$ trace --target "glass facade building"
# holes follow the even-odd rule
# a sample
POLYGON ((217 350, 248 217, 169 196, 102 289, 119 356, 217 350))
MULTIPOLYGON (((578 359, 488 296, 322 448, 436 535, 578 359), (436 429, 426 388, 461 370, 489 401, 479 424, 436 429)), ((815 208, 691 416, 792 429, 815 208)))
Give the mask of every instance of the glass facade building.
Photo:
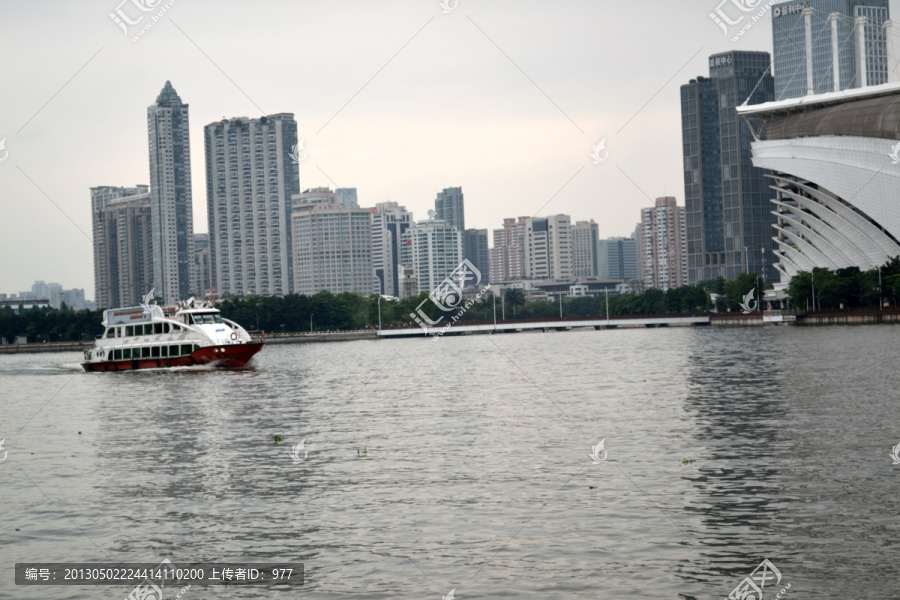
POLYGON ((833 39, 832 27, 836 27, 840 90, 862 87, 862 80, 859 57, 859 46, 855 26, 859 17, 865 17, 864 33, 865 41, 865 81, 867 85, 879 85, 888 82, 887 42, 884 25, 889 16, 889 0, 808 0, 804 2, 790 0, 772 7, 774 58, 775 100, 791 99, 807 95, 808 89, 806 51, 806 33, 804 9, 808 7, 812 10, 810 21, 812 49, 813 93, 834 92, 833 39), (832 24, 832 15, 835 15, 836 25, 832 24))
POLYGON ((762 274, 769 282, 774 279, 772 228, 774 221, 765 170, 752 166, 750 145, 753 138, 747 123, 737 115, 736 107, 744 103, 757 104, 773 100, 774 80, 769 74, 770 56, 767 52, 732 51, 711 56, 709 60, 710 78, 700 77, 681 87, 686 222, 689 284, 721 276, 730 279, 743 272, 762 274))

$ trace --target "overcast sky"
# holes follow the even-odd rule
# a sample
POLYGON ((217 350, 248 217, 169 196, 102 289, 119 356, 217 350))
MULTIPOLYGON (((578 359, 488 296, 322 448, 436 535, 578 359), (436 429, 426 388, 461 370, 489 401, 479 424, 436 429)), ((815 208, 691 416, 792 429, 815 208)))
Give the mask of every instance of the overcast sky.
POLYGON ((708 72, 707 56, 727 50, 772 50, 770 11, 735 43, 709 17, 721 0, 543 2, 524 0, 461 0, 446 14, 437 0, 246 2, 231 0, 179 0, 135 42, 130 40, 167 2, 144 14, 128 0, 120 8, 131 20, 147 15, 126 34, 110 17, 121 0, 27 2, 0 0, 0 133, 9 155, 0 164, 0 293, 28 290, 36 278, 85 289, 88 298, 94 297, 89 187, 104 185, 126 186, 149 183, 146 111, 168 79, 190 108, 194 231, 207 232, 203 126, 220 118, 294 112, 309 156, 300 164, 301 186, 357 187, 362 207, 390 199, 403 204, 422 220, 440 188, 463 186, 468 227, 494 229, 507 217, 568 213, 575 220, 596 219, 602 237, 631 234, 643 208, 658 196, 673 195, 683 204, 679 85, 708 72), (591 148, 605 137, 608 160, 594 165, 591 148))

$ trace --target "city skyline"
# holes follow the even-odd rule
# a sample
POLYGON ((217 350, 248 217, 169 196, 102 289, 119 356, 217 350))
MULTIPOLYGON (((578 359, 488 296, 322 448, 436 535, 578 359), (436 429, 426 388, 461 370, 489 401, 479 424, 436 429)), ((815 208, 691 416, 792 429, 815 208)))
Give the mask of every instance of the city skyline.
MULTIPOLYGON (((28 79, 20 65, 3 65, 9 79, 29 82, 0 99, 0 139, 6 138, 9 158, 0 165, 0 185, 21 202, 3 207, 5 220, 41 220, 49 236, 73 247, 62 260, 52 248, 38 250, 26 264, 3 266, 0 275, 10 289, 26 288, 37 276, 58 279, 72 273, 72 284, 93 290, 88 189, 99 185, 131 186, 147 182, 145 108, 167 79, 190 105, 194 231, 206 230, 205 174, 203 160, 203 127, 228 115, 251 116, 293 111, 308 155, 300 165, 301 188, 358 186, 361 206, 394 200, 422 218, 433 204, 435 190, 460 185, 468 194, 467 228, 495 229, 506 215, 572 214, 573 220, 597 219, 601 237, 627 234, 634 220, 633 212, 660 194, 679 194, 681 182, 677 81, 672 76, 697 72, 709 50, 734 46, 709 19, 706 3, 697 1, 690 10, 662 5, 658 20, 647 25, 661 37, 672 25, 696 31, 669 58, 615 33, 612 23, 635 18, 628 6, 597 7, 585 2, 563 16, 536 5, 517 12, 524 24, 508 26, 505 9, 522 8, 517 4, 482 7, 461 3, 453 13, 442 15, 438 4, 407 2, 388 12, 358 2, 347 12, 323 5, 283 8, 277 29, 294 30, 297 22, 339 23, 360 34, 308 66, 308 53, 263 43, 255 57, 246 56, 207 27, 226 26, 229 3, 219 4, 214 14, 196 5, 178 3, 137 42, 131 42, 109 18, 110 7, 98 2, 93 10, 59 5, 57 19, 39 22, 42 32, 74 47, 63 59, 39 54, 33 29, 40 13, 28 6, 4 6, 5 21, 24 24, 4 35, 4 42, 36 55, 31 69, 45 73, 40 84, 28 79), (646 78, 612 94, 609 84, 630 82, 630 67, 606 60, 620 46, 635 56, 658 57, 647 65, 646 78), (266 61, 294 73, 296 83, 272 80, 258 66, 266 61), (435 103, 432 89, 445 86, 449 79, 461 86, 455 100, 435 103), (606 137, 610 160, 593 166, 591 148, 606 137), (547 43, 534 47, 529 26, 547 26, 547 43), (338 75, 323 75, 323 64, 350 65, 338 75), (606 41, 598 45, 597 17, 603 10, 610 23, 600 26, 606 41), (90 94, 89 89, 103 86, 104 94, 90 94), (438 52, 449 43, 456 51, 438 52), (35 185, 60 207, 55 208, 35 185)), ((272 23, 255 12, 244 19, 245 39, 270 37, 272 23)), ((765 49, 770 45, 771 30, 758 24, 737 46, 765 49)), ((27 240, 16 233, 2 242, 7 253, 27 240)), ((311 28, 310 48, 327 27, 311 28)))
MULTIPOLYGON (((464 187, 469 197, 466 227, 496 229, 507 215, 571 214, 573 221, 596 219, 601 238, 629 235, 638 209, 652 205, 652 197, 674 195, 683 203, 678 85, 704 70, 708 55, 731 50, 772 51, 771 21, 767 15, 735 43, 709 18, 715 3, 654 4, 651 18, 640 18, 626 5, 575 4, 564 14, 518 2, 476 7, 463 1, 451 14, 442 15, 438 3, 401 3, 390 12, 359 2, 344 12, 324 4, 285 8, 276 33, 287 36, 300 21, 322 24, 305 33, 312 48, 332 24, 357 33, 345 45, 311 57, 296 46, 275 46, 263 41, 273 36, 271 21, 254 13, 241 20, 246 40, 263 39, 258 53, 248 57, 212 31, 229 29, 228 1, 209 11, 203 4, 177 4, 136 43, 109 19, 110 7, 98 2, 92 9, 59 5, 52 20, 28 5, 4 7, 5 22, 23 24, 6 32, 3 42, 35 56, 28 71, 41 70, 40 82, 27 77, 24 65, 4 64, 2 73, 24 84, 0 98, 0 139, 6 139, 7 160, 0 164, 0 187, 18 202, 2 204, 4 220, 40 223, 46 236, 67 245, 63 256, 55 245, 36 249, 25 262, 3 266, 0 275, 6 289, 26 289, 36 277, 71 280, 72 285, 93 290, 88 189, 99 185, 130 186, 147 182, 145 108, 167 79, 191 107, 191 150, 203 154, 203 127, 228 115, 256 115, 293 111, 308 155, 300 165, 300 187, 356 185, 363 206, 394 200, 422 218, 433 203, 435 190, 450 185, 464 187), (63 60, 38 52, 37 29, 74 48, 63 60), (642 39, 649 36, 673 38, 665 56, 642 39), (589 153, 604 138, 610 158, 596 166, 589 153), (435 90, 457 85, 453 100, 435 102, 435 90), (618 32, 626 22, 642 29, 641 37, 618 32), (535 45, 530 30, 541 26, 545 42, 535 45), (295 74, 288 82, 271 74, 285 69, 295 74), (629 64, 641 62, 642 77, 634 78, 629 64), (504 17, 515 10, 516 25, 504 17)), ((201 192, 192 195, 195 232, 206 228, 206 200, 201 192)), ((1 243, 8 253, 28 242, 25 231, 15 231, 1 243)), ((203 161, 194 159, 191 170, 195 191, 206 184, 203 161)))

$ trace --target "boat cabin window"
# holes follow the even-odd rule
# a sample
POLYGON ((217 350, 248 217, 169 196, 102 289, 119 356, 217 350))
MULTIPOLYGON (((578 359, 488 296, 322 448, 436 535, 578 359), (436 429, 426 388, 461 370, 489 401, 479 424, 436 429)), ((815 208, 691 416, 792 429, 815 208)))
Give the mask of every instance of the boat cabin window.
POLYGON ((106 338, 113 338, 115 337, 114 328, 107 328, 105 335, 106 338))
POLYGON ((220 324, 223 322, 220 313, 197 313, 192 315, 191 315, 195 324, 220 324))
POLYGON ((134 327, 132 326, 126 326, 126 337, 130 337, 134 335, 134 327))

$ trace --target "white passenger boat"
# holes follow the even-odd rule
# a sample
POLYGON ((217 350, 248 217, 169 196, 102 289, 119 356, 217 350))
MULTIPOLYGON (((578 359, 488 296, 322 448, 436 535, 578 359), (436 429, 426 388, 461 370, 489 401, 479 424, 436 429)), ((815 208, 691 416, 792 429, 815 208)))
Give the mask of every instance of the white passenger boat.
POLYGON ((170 308, 148 304, 153 291, 139 307, 104 310, 104 333, 96 339, 94 348, 85 350, 85 362, 81 364, 87 372, 210 365, 227 368, 244 367, 262 348, 264 343, 254 342, 246 330, 235 322, 222 318, 219 310, 210 302, 189 300, 170 308))

